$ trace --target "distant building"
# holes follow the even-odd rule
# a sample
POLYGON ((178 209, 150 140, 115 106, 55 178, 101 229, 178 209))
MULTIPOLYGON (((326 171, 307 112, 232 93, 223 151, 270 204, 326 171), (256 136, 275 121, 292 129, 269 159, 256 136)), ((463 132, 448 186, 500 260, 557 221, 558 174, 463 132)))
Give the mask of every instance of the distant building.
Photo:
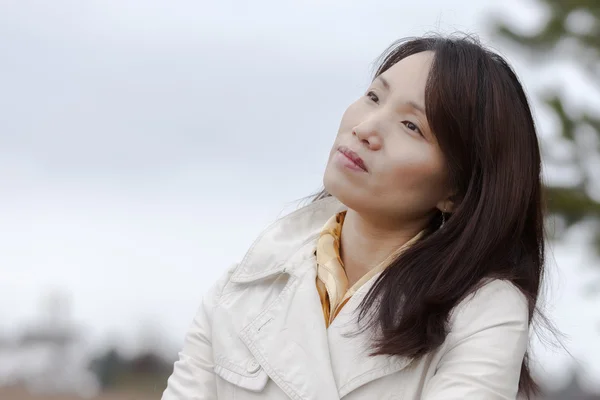
POLYGON ((30 391, 39 393, 72 394, 85 397, 94 396, 98 391, 99 387, 96 377, 88 368, 87 352, 81 346, 78 339, 77 330, 68 318, 68 304, 62 296, 55 295, 45 300, 42 317, 35 324, 24 330, 17 340, 10 342, 4 342, 0 349, 0 386, 17 386, 24 387, 30 391))

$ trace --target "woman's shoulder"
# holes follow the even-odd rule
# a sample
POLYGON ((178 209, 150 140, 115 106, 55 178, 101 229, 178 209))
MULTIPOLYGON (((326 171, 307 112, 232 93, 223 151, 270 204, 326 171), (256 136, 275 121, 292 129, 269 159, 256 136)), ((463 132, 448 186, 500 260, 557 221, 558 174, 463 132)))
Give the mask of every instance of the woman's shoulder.
POLYGON ((231 280, 239 283, 252 281, 263 278, 279 271, 284 263, 295 253, 300 249, 315 240, 327 220, 332 216, 347 208, 334 197, 329 197, 311 203, 292 212, 276 220, 260 233, 236 268, 232 273, 231 280))
POLYGON ((528 332, 530 319, 528 299, 518 287, 508 280, 488 278, 481 282, 476 289, 457 304, 450 316, 450 330, 449 335, 456 339, 461 339, 472 335, 483 330, 509 326, 512 329, 524 332, 528 332))
POLYGON ((259 234, 247 251, 242 259, 229 265, 227 269, 223 271, 217 281, 211 286, 209 295, 218 298, 224 292, 241 287, 245 284, 258 281, 276 275, 285 269, 287 260, 299 250, 311 246, 311 240, 317 237, 324 224, 331 216, 347 208, 334 197, 328 197, 311 203, 277 219, 263 230, 259 234))
POLYGON ((508 300, 514 307, 514 303, 521 304, 526 307, 528 303, 526 296, 523 293, 514 283, 506 279, 492 278, 484 278, 469 295, 468 295, 459 303, 458 307, 475 307, 487 304, 491 304, 506 305, 508 300))

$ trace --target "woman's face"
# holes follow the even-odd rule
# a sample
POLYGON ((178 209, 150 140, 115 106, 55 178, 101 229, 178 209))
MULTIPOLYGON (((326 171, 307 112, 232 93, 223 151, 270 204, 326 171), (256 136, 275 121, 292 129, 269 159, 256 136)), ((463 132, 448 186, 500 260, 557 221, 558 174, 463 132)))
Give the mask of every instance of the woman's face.
POLYGON ((436 208, 449 212, 451 205, 447 200, 449 195, 448 178, 444 157, 429 126, 425 112, 425 87, 433 59, 433 52, 422 52, 403 59, 395 64, 374 81, 363 96, 349 106, 343 115, 337 136, 331 150, 324 176, 325 189, 348 207, 360 213, 372 215, 381 218, 420 220, 429 216, 436 208))

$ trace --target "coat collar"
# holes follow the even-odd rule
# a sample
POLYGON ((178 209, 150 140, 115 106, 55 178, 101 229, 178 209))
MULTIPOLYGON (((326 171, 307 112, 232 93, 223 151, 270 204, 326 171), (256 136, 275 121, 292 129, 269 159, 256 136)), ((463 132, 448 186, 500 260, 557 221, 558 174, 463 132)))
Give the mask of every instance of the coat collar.
POLYGON ((286 261, 301 247, 305 244, 314 241, 329 218, 336 213, 348 208, 332 196, 311 203, 276 221, 261 233, 250 248, 231 277, 231 282, 242 283, 258 280, 283 272, 286 267, 286 261))

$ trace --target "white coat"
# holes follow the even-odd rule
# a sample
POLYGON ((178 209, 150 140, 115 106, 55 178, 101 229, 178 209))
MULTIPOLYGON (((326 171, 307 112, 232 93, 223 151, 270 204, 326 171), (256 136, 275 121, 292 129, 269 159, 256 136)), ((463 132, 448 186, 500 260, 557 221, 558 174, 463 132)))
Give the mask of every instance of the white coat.
POLYGON ((336 400, 379 399, 428 400, 515 399, 522 361, 528 344, 528 307, 525 297, 509 282, 491 279, 480 289, 457 305, 450 316, 450 330, 443 346, 414 362, 404 357, 368 356, 372 332, 366 331, 354 337, 343 334, 356 331, 356 308, 376 277, 362 286, 343 308, 330 327, 326 330, 319 297, 315 286, 316 266, 314 251, 319 232, 329 217, 346 208, 334 198, 326 198, 302 208, 275 222, 260 235, 240 263, 233 266, 206 294, 185 340, 162 400, 288 400, 336 400))

